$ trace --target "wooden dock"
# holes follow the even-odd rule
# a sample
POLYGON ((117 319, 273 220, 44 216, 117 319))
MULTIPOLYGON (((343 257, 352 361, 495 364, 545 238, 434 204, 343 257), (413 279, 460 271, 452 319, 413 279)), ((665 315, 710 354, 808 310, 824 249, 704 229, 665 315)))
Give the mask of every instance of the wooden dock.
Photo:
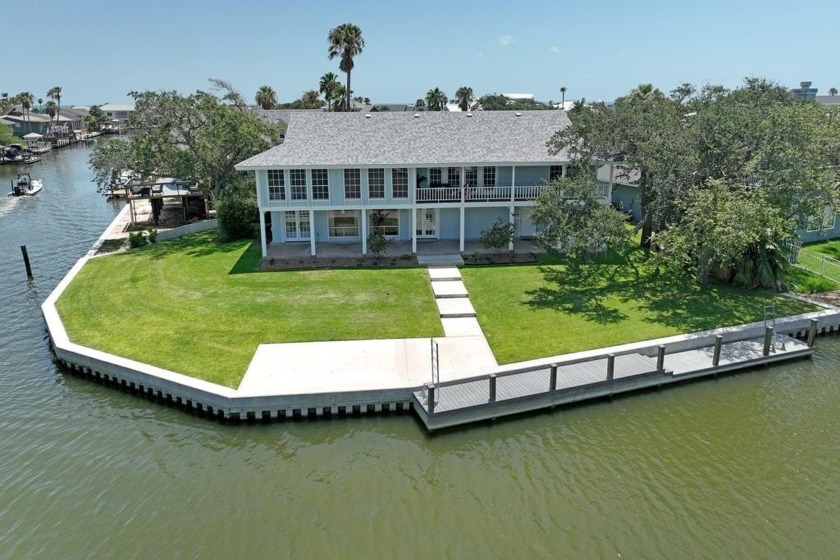
POLYGON ((518 414, 645 389, 659 387, 663 385, 776 362, 812 356, 813 350, 813 333, 806 343, 786 335, 774 335, 770 328, 764 338, 723 343, 720 336, 712 346, 669 353, 664 346, 660 346, 658 355, 652 357, 636 353, 604 356, 571 362, 560 362, 543 367, 511 371, 428 385, 413 393, 413 408, 427 429, 431 431, 518 414))

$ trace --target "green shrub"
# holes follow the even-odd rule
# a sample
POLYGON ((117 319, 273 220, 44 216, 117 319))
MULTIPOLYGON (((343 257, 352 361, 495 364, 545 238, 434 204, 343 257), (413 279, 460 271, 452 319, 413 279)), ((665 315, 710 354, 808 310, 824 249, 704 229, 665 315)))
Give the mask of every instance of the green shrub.
POLYGON ((244 185, 238 185, 225 189, 216 204, 220 236, 223 241, 228 241, 243 238, 252 238, 259 233, 259 213, 256 198, 256 194, 252 186, 244 185))
POLYGON ((151 243, 156 243, 157 241, 158 231, 154 229, 151 228, 147 228, 147 234, 148 242, 151 243))
POLYGON ((149 242, 146 237, 142 231, 138 232, 133 232, 129 233, 128 241, 131 248, 137 248, 145 245, 149 242))

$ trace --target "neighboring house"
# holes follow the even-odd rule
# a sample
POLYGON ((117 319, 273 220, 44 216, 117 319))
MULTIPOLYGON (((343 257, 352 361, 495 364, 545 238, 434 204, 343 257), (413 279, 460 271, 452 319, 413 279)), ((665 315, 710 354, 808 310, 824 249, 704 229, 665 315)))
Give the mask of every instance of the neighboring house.
POLYGON ((815 100, 822 105, 830 107, 840 106, 840 95, 816 95, 815 100))
MULTIPOLYGON (((416 254, 418 240, 435 239, 457 240, 463 252, 465 240, 473 240, 498 220, 514 223, 517 237, 529 237, 537 233, 530 218, 535 200, 550 180, 564 175, 569 159, 567 153, 549 154, 546 144, 554 132, 570 125, 565 111, 496 111, 471 113, 424 112, 420 113, 392 112, 366 113, 291 112, 284 116, 288 126, 283 143, 236 165, 237 170, 255 171, 263 258, 267 256, 269 244, 309 242, 311 254, 316 255, 317 243, 360 243, 362 254, 366 254, 372 211, 384 211, 384 221, 378 227, 391 240, 411 241, 411 251, 416 254), (267 238, 266 220, 270 221, 271 238, 267 238)), ((610 184, 601 183, 599 194, 605 205, 610 199, 610 184)))
POLYGON ((642 218, 640 189, 639 188, 640 173, 638 169, 619 164, 601 166, 597 171, 597 180, 612 183, 611 194, 611 202, 614 207, 631 214, 633 223, 639 223, 642 218))
POLYGON ((12 123, 14 134, 21 137, 26 134, 33 132, 44 135, 48 131, 51 120, 49 115, 29 111, 25 117, 22 110, 14 107, 8 114, 3 116, 3 119, 12 123))
POLYGON ((124 123, 128 120, 129 116, 135 109, 134 105, 126 104, 117 104, 107 103, 99 106, 100 108, 107 118, 109 122, 119 124, 124 123))

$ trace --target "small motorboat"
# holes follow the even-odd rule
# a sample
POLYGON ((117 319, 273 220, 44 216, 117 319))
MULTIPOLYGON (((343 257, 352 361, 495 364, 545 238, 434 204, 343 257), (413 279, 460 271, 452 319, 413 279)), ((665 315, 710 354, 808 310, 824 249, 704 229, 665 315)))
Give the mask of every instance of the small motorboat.
POLYGON ((9 192, 9 196, 33 196, 41 191, 43 188, 42 182, 36 179, 32 179, 29 173, 19 173, 16 180, 12 180, 12 191, 9 192))

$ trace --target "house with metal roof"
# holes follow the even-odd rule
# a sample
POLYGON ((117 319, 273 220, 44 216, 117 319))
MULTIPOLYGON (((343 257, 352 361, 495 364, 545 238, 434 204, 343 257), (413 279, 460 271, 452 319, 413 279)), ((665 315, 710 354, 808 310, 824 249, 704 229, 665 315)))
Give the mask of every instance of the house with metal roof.
POLYGON ((123 123, 127 121, 130 115, 136 108, 130 104, 121 104, 105 103, 105 104, 98 106, 110 122, 119 123, 123 123))
MULTIPOLYGON (((564 111, 488 111, 471 113, 425 112, 381 112, 375 113, 291 112, 284 116, 288 126, 282 143, 237 165, 236 169, 255 172, 263 258, 268 256, 271 245, 308 242, 312 256, 323 243, 359 243, 362 255, 367 253, 368 234, 376 229, 392 240, 410 241, 413 254, 424 240, 457 240, 463 253, 465 241, 478 239, 481 232, 500 219, 515 225, 517 237, 526 238, 536 233, 530 217, 537 197, 551 180, 563 176, 570 161, 567 153, 550 154, 546 144, 555 132, 571 124, 564 111)), ((598 195, 605 204, 610 202, 610 184, 601 182, 598 195)))

